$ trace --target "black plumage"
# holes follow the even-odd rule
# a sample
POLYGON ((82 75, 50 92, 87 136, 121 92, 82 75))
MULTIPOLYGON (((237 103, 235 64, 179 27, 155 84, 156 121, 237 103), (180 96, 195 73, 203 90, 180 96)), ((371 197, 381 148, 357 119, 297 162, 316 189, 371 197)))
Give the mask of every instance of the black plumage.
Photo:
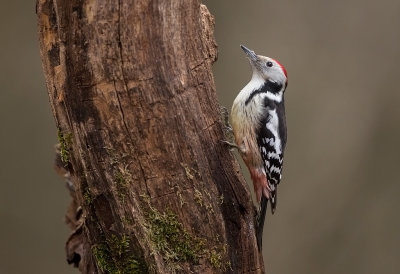
MULTIPOLYGON (((271 100, 267 95, 264 99, 263 105, 264 111, 257 130, 257 142, 260 152, 270 190, 270 200, 272 214, 275 211, 277 203, 277 187, 281 179, 284 151, 287 139, 287 135, 284 100, 282 95, 281 101, 271 100), (276 116, 274 117, 270 116, 272 112, 276 116), (271 120, 273 119, 277 119, 277 123, 271 120), (277 148, 277 142, 281 145, 277 148)), ((262 236, 268 201, 266 196, 262 195, 260 203, 260 208, 256 224, 256 235, 258 247, 261 251, 262 241, 262 236)), ((265 93, 276 94, 283 91, 284 86, 272 84, 269 80, 260 89, 253 91, 250 97, 254 97, 255 95, 265 93)))
POLYGON ((282 85, 276 82, 270 81, 266 81, 264 85, 260 88, 253 91, 247 99, 246 98, 245 105, 247 105, 256 95, 269 92, 273 94, 275 94, 282 90, 282 85))
MULTIPOLYGON (((266 173, 269 186, 271 190, 271 195, 270 200, 272 213, 275 211, 277 202, 277 186, 281 179, 284 151, 287 139, 287 135, 284 100, 282 99, 280 103, 267 97, 265 97, 263 106, 265 111, 259 125, 257 133, 257 140, 266 173), (277 128, 271 124, 273 118, 270 113, 275 111, 278 121, 277 128), (278 151, 276 145, 277 141, 280 145, 278 151), (272 132, 270 128, 274 129, 272 132)), ((272 89, 277 86, 268 85, 269 81, 267 81, 265 85, 259 90, 264 92, 277 93, 276 89, 272 89)), ((283 89, 281 85, 279 89, 283 89)))

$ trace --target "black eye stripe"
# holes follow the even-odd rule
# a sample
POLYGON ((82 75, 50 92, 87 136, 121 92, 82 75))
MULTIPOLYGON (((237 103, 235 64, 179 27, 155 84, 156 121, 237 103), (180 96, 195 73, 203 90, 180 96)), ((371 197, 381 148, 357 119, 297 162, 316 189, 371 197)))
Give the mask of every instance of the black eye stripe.
POLYGON ((272 67, 273 65, 274 64, 270 61, 269 61, 265 64, 269 67, 272 67))

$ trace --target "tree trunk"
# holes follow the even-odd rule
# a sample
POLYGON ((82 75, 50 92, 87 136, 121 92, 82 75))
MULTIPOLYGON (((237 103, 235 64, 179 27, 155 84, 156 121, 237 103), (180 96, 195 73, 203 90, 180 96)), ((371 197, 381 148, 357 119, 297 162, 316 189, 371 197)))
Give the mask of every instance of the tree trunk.
POLYGON ((216 45, 213 36, 213 17, 199 0, 125 0, 113 1, 97 0, 37 0, 41 54, 50 101, 58 129, 59 145, 59 166, 68 180, 73 200, 67 214, 67 220, 73 231, 66 244, 68 262, 74 264, 84 273, 169 273, 174 272, 191 273, 258 273, 264 270, 262 256, 257 250, 254 228, 254 210, 246 184, 239 172, 239 167, 232 153, 220 141, 224 139, 224 123, 221 118, 211 67, 217 56, 216 45))

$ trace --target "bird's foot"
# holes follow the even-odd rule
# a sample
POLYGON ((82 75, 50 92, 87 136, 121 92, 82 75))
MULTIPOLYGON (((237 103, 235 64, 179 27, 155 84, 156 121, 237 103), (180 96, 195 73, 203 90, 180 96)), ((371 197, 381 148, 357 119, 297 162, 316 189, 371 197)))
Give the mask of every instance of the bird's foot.
POLYGON ((226 140, 220 141, 229 147, 231 149, 238 149, 237 145, 235 144, 234 143, 233 129, 232 128, 229 122, 229 114, 227 108, 223 106, 220 106, 221 121, 222 121, 224 129, 224 133, 226 140))
POLYGON ((235 144, 231 142, 225 140, 221 140, 221 143, 229 147, 230 150, 237 149, 238 149, 238 146, 235 144))
POLYGON ((233 130, 231 126, 230 125, 226 126, 225 124, 224 130, 228 133, 233 134, 233 130))

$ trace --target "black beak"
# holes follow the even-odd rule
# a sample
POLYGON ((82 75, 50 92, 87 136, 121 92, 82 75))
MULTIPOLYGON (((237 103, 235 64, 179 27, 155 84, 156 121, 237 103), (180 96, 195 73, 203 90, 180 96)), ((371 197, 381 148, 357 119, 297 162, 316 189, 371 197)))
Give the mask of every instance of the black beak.
POLYGON ((252 62, 258 61, 256 60, 258 59, 257 56, 254 51, 253 51, 242 45, 239 46, 242 48, 242 49, 246 54, 252 62))

